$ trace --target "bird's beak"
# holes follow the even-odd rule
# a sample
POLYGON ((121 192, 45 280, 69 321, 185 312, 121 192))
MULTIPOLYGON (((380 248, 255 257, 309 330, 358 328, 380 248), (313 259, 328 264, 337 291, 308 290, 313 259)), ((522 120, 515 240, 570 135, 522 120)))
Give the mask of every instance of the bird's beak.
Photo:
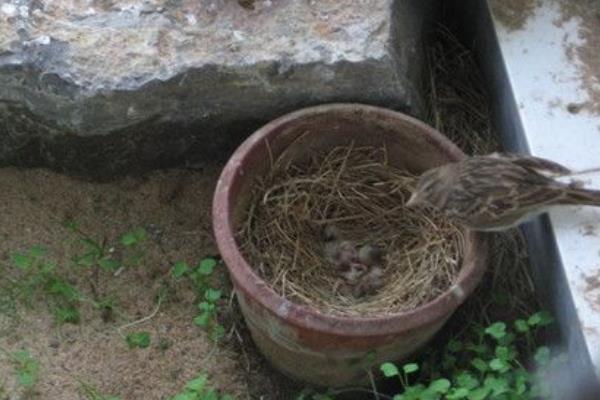
POLYGON ((409 199, 407 203, 406 201, 405 207, 413 207, 417 204, 418 204, 417 194, 418 193, 414 192, 409 199))

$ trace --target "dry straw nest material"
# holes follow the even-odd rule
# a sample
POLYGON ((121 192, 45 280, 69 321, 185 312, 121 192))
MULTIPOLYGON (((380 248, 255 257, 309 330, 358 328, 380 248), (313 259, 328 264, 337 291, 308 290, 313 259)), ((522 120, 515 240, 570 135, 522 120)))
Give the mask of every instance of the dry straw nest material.
POLYGON ((285 164, 280 160, 274 162, 269 174, 257 182, 246 219, 239 232, 239 239, 245 256, 277 293, 294 302, 309 305, 324 313, 341 315, 364 316, 385 315, 413 309, 435 298, 451 286, 459 272, 464 245, 464 238, 460 229, 447 220, 429 210, 403 207, 416 183, 417 177, 388 163, 388 156, 385 148, 351 146, 337 147, 325 154, 313 155, 308 162, 285 164), (377 246, 383 250, 381 286, 365 296, 343 290, 348 285, 337 268, 325 255, 325 245, 322 232, 325 226, 336 226, 345 240, 350 240, 357 247, 367 244, 377 246))

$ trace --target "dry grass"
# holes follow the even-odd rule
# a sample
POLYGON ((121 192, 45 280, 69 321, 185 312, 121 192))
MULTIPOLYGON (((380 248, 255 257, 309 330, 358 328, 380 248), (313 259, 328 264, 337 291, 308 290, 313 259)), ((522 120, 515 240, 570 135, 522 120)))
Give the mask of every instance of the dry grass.
MULTIPOLYGON (((493 131, 488 94, 484 91, 485 85, 472 53, 446 28, 440 27, 428 48, 428 55, 430 68, 429 91, 429 123, 449 138, 467 154, 485 154, 502 150, 497 133, 493 131)), ((484 324, 505 318, 509 320, 517 316, 527 315, 539 309, 532 282, 528 259, 523 238, 519 230, 514 229, 510 231, 492 234, 488 270, 482 282, 466 304, 460 308, 456 317, 460 326, 466 323, 479 323, 484 324)))
MULTIPOLYGON (((461 230, 439 215, 418 208, 408 209, 403 206, 413 190, 417 177, 388 164, 386 148, 350 147, 336 147, 324 155, 313 156, 309 163, 281 165, 281 161, 276 161, 269 176, 259 183, 253 197, 254 201, 240 235, 246 255, 264 278, 279 294, 293 301, 310 305, 326 313, 350 315, 385 315, 415 308, 437 297, 451 286, 460 268, 464 242, 461 230), (333 262, 327 260, 322 233, 323 227, 334 225, 343 233, 343 239, 350 240, 358 247, 366 244, 375 245, 385 250, 380 287, 371 295, 354 294, 347 290, 349 283, 343 278, 333 262)), ((370 285, 369 276, 363 278, 364 285, 370 285)))
POLYGON ((467 154, 484 154, 500 150, 500 145, 496 133, 492 130, 488 96, 483 88, 485 87, 472 53, 460 43, 456 37, 445 28, 439 28, 436 34, 436 38, 427 49, 430 69, 429 86, 429 111, 428 122, 434 127, 448 137, 467 154))

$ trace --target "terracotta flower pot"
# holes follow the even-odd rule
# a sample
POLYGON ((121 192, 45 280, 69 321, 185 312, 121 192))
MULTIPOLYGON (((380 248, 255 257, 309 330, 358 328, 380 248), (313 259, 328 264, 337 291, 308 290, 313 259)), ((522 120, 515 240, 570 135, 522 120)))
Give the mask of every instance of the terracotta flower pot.
POLYGON ((460 273, 454 286, 432 301, 410 311, 379 317, 347 317, 328 315, 310 307, 293 303, 278 295, 255 271, 240 252, 234 236, 248 208, 254 179, 266 173, 270 163, 269 151, 275 159, 285 151, 285 157, 300 159, 313 151, 322 151, 340 145, 348 145, 352 140, 357 145, 386 145, 391 163, 417 173, 432 167, 463 158, 464 154, 444 136, 422 122, 400 113, 376 107, 356 104, 329 104, 305 109, 280 117, 255 132, 237 149, 226 165, 218 182, 213 205, 213 221, 217 244, 230 273, 245 320, 258 347, 273 365, 289 376, 313 384, 336 387, 363 383, 367 377, 365 367, 382 361, 402 359, 427 343, 478 284, 485 270, 487 254, 487 247, 483 236, 472 232, 466 232, 466 248, 460 273))

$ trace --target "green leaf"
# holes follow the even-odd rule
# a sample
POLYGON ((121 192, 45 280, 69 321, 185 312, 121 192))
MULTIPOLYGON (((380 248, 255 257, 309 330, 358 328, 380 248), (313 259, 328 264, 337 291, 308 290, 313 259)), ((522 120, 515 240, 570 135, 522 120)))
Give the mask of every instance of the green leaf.
POLYGON ((414 385, 406 387, 404 392, 403 395, 403 399, 408 400, 420 400, 423 393, 426 389, 424 385, 422 384, 416 384, 418 385, 414 385))
POLYGON ((201 327, 205 327, 210 323, 211 319, 211 314, 206 312, 204 312, 196 316, 193 320, 194 324, 201 327))
POLYGON ((404 396, 400 394, 398 394, 394 396, 393 399, 394 400, 406 400, 404 396))
POLYGON ((200 261, 200 263, 197 268, 198 273, 202 275, 208 275, 212 274, 214 269, 217 264, 216 260, 212 258, 205 258, 200 261))
POLYGON ((150 334, 147 332, 135 332, 127 335, 126 337, 126 341, 129 347, 132 348, 138 347, 139 348, 147 348, 150 344, 151 339, 150 338, 150 334))
POLYGON ((424 390, 419 397, 420 400, 439 400, 440 398, 440 394, 428 388, 429 389, 424 390))
POLYGON ((475 387, 479 386, 479 381, 469 373, 467 372, 463 372, 456 377, 456 382, 458 386, 466 388, 470 390, 475 388, 475 387))
POLYGON ((489 387, 482 387, 471 391, 468 396, 468 400, 484 400, 489 394, 491 390, 489 387))
POLYGON ((19 384, 23 386, 30 386, 34 384, 35 379, 34 375, 29 372, 25 371, 21 372, 20 371, 17 375, 19 384))
POLYGON ((14 353, 12 355, 14 363, 14 368, 19 384, 23 386, 32 386, 37 379, 38 370, 39 366, 38 362, 31 356, 29 352, 25 350, 21 350, 14 353))
POLYGON ((490 368, 495 371, 499 371, 503 372, 507 370, 509 367, 503 360, 496 358, 492 360, 491 360, 489 364, 490 368))
POLYGON ((419 369, 419 368, 418 364, 414 363, 408 363, 403 366, 403 370, 405 374, 410 374, 418 371, 419 369))
POLYGON ((189 270, 189 268, 188 264, 184 261, 179 261, 175 263, 171 269, 171 275, 176 279, 180 278, 186 274, 189 270))
POLYGON ((185 387, 189 390, 200 393, 201 392, 206 388, 207 380, 207 379, 206 375, 201 375, 196 378, 188 382, 185 387))
POLYGON ((219 290, 218 290, 210 288, 206 290, 205 295, 205 299, 210 302, 215 302, 221 298, 222 292, 219 290))
POLYGON ((32 261, 30 257, 22 254, 16 253, 11 256, 11 260, 14 265, 18 268, 22 270, 26 270, 30 269, 32 265, 32 261))
POLYGON ((114 259, 108 258, 103 258, 98 261, 98 265, 102 268, 106 270, 117 270, 120 266, 121 265, 119 261, 114 259))
POLYGON ((200 303, 199 302, 198 307, 199 309, 206 312, 211 313, 215 310, 215 305, 208 302, 204 301, 200 303))
POLYGON ((523 333, 524 333, 529 331, 529 327, 528 322, 522 319, 517 319, 514 324, 516 331, 523 333))
POLYGON ((392 377, 397 376, 399 375, 399 371, 397 367, 392 363, 386 362, 387 363, 383 363, 380 367, 380 369, 384 375, 384 376, 389 378, 392 377))
POLYGON ((437 393, 443 394, 447 392, 451 385, 450 381, 448 379, 442 378, 434 381, 429 385, 429 389, 437 393))
POLYGON ((547 365, 550 360, 550 350, 547 346, 543 346, 539 348, 538 348, 535 353, 534 358, 537 364, 542 366, 547 365))
POLYGON ((78 291, 74 286, 63 280, 59 279, 53 279, 47 291, 51 294, 62 297, 69 301, 75 301, 79 299, 80 295, 78 291))
POLYGON ((145 239, 147 235, 145 229, 140 227, 135 229, 134 230, 124 234, 121 238, 121 243, 125 246, 132 246, 137 244, 145 239))
POLYGON ((509 384, 505 379, 501 379, 489 376, 484 380, 484 386, 492 390, 494 396, 497 396, 501 394, 506 393, 509 389, 509 384))
POLYGON ((218 396, 216 392, 212 389, 202 395, 202 400, 218 400, 218 396))
POLYGON ((527 389, 527 385, 528 381, 529 381, 527 372, 523 371, 519 371, 516 373, 515 384, 516 393, 520 395, 524 393, 527 389))
POLYGON ((508 332, 508 333, 496 342, 500 345, 505 346, 509 346, 513 344, 515 340, 515 334, 511 332, 508 332))
POLYGON ((485 333, 489 335, 498 340, 502 338, 506 335, 506 324, 503 322, 497 322, 485 329, 485 333))
POLYGON ((467 398, 469 394, 469 390, 465 388, 458 388, 446 394, 446 398, 450 400, 454 400, 467 398))
POLYGON ((488 365, 485 361, 480 358, 476 358, 472 360, 471 363, 476 369, 482 372, 486 372, 488 369, 488 365))
POLYGON ((508 347, 504 346, 497 346, 495 351, 496 357, 504 361, 511 359, 512 359, 512 354, 508 347))
POLYGON ((550 313, 549 313, 545 311, 541 311, 532 315, 527 321, 528 325, 533 326, 546 326, 552 324, 554 320, 550 313))

